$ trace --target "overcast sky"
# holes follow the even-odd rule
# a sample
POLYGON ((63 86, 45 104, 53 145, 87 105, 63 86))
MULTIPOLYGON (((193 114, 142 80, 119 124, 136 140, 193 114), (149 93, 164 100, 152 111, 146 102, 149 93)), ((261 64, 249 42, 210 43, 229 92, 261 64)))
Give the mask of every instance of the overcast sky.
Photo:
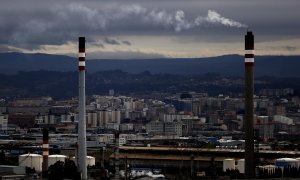
POLYGON ((300 55, 300 0, 294 0, 86 0, 82 1, 70 0, 0 0, 0 52, 39 52, 43 53, 75 55, 77 51, 77 42, 78 36, 85 36, 87 40, 87 58, 107 59, 116 59, 149 58, 170 57, 198 57, 217 56, 227 54, 243 54, 244 42, 244 36, 248 27, 254 32, 256 55, 300 55))

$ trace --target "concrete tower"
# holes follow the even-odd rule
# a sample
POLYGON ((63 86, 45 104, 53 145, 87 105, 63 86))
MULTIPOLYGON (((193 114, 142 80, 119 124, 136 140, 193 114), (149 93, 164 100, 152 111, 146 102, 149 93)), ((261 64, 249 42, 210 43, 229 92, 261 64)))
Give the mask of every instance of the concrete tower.
POLYGON ((81 174, 82 179, 85 180, 87 179, 87 171, 86 158, 87 154, 86 145, 86 118, 85 113, 86 115, 85 102, 85 37, 79 37, 79 111, 78 132, 78 167, 79 171, 81 174))
POLYGON ((253 100, 254 90, 254 36, 251 31, 248 31, 245 37, 245 116, 244 120, 245 138, 245 178, 250 179, 255 178, 255 168, 254 147, 254 130, 253 126, 254 108, 253 100))

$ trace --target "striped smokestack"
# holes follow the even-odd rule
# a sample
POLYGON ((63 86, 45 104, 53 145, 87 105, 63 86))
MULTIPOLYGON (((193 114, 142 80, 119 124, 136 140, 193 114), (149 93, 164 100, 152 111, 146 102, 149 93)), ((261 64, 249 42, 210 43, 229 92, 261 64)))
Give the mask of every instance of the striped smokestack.
POLYGON ((254 37, 251 31, 248 31, 245 37, 245 118, 244 122, 245 136, 245 178, 250 179, 255 178, 255 171, 254 146, 254 132, 253 123, 254 107, 253 103, 254 87, 254 37))
POLYGON ((79 112, 78 133, 78 167, 79 171, 81 174, 82 179, 85 180, 87 179, 87 171, 86 158, 87 154, 86 147, 86 120, 85 116, 86 112, 85 107, 85 37, 79 37, 79 112))
POLYGON ((49 148, 49 132, 47 128, 43 128, 43 142, 42 146, 43 152, 43 157, 42 170, 44 174, 48 174, 46 173, 48 170, 48 164, 49 148))
POLYGON ((119 168, 119 131, 116 131, 115 134, 115 180, 119 180, 120 179, 119 168))

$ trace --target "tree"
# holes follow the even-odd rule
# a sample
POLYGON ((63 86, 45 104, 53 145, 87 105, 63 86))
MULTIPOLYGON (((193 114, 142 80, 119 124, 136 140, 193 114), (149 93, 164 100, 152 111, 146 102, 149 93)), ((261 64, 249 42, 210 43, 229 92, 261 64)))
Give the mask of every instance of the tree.
POLYGON ((74 161, 72 160, 67 160, 65 161, 64 174, 65 176, 63 177, 70 179, 80 179, 80 176, 78 172, 77 171, 77 166, 76 166, 74 161))
POLYGON ((49 167, 48 171, 49 175, 49 179, 52 180, 62 180, 64 177, 64 168, 65 170, 64 165, 65 163, 61 161, 59 161, 49 167))

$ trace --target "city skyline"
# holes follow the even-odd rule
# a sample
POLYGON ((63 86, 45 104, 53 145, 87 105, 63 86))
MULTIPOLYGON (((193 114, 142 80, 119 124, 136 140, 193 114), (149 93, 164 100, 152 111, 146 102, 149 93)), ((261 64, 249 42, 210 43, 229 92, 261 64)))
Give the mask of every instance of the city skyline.
POLYGON ((167 58, 188 58, 217 56, 227 54, 243 54, 243 37, 249 27, 256 36, 256 45, 255 49, 257 55, 300 55, 299 35, 297 31, 300 24, 297 19, 300 14, 297 8, 300 3, 294 0, 283 1, 260 1, 256 0, 249 2, 232 0, 220 1, 216 0, 210 1, 195 1, 183 2, 178 0, 152 1, 136 0, 96 1, 92 0, 84 1, 73 1, 65 0, 46 2, 47 1, 38 2, 31 0, 22 2, 12 1, 2 2, 0 23, 0 52, 13 52, 61 54, 76 56, 77 48, 77 36, 87 36, 87 57, 101 59, 128 59, 167 58))

